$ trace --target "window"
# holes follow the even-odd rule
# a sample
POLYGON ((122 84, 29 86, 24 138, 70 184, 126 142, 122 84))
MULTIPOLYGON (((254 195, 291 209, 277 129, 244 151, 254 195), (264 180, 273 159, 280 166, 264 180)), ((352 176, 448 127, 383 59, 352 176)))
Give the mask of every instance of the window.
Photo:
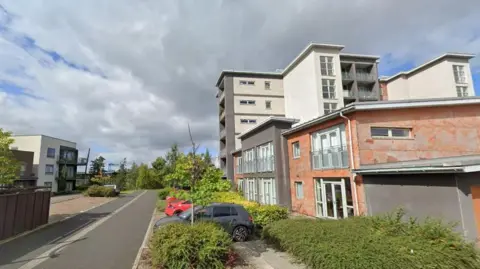
POLYGON ((52 182, 44 182, 44 186, 46 187, 50 187, 51 189, 52 185, 52 182))
POLYGON ((466 83, 466 78, 464 68, 464 66, 458 65, 453 65, 454 78, 456 83, 466 83))
POLYGON ((243 105, 255 105, 256 101, 254 100, 240 100, 240 104, 243 105))
POLYGON ((334 76, 334 68, 333 57, 329 56, 320 56, 321 74, 323 76, 334 76))
POLYGON ((244 181, 243 179, 239 179, 238 182, 237 190, 240 191, 242 191, 243 193, 244 187, 244 181))
POLYGON ((324 103, 324 114, 328 114, 331 113, 337 109, 337 104, 335 103, 324 103))
POLYGON ((267 101, 269 100, 265 101, 265 105, 266 109, 271 109, 271 101, 267 101))
POLYGON ((303 182, 295 182, 295 186, 296 196, 297 199, 303 199, 304 197, 303 186, 303 182))
POLYGON ((49 165, 47 164, 45 168, 45 174, 53 174, 54 172, 54 165, 49 165))
POLYGON ((409 138, 411 135, 411 129, 409 128, 398 128, 378 127, 371 127, 371 136, 374 137, 380 137, 401 138, 409 138))
POLYGON ((48 148, 47 151, 47 157, 50 158, 55 158, 55 148, 48 148))
POLYGON ((276 191, 275 187, 274 180, 273 178, 260 178, 259 180, 258 178, 259 186, 259 195, 258 199, 261 204, 270 204, 268 205, 276 204, 276 191))
POLYGON ((247 150, 242 153, 243 163, 243 173, 251 173, 256 172, 255 159, 255 154, 254 149, 249 149, 251 150, 247 150))
POLYGON ((237 216, 238 214, 238 213, 235 207, 230 207, 231 212, 231 216, 237 216))
POLYGON ((26 167, 26 163, 24 162, 23 161, 20 165, 20 174, 21 178, 23 176, 25 176, 26 167))
POLYGON ((271 89, 271 85, 270 81, 265 81, 265 88, 266 90, 270 90, 271 89))
POLYGON ((226 217, 230 216, 230 207, 228 206, 216 206, 214 207, 213 208, 213 217, 226 217))
POLYGON ((242 174, 243 170, 242 172, 242 157, 237 157, 236 160, 236 173, 238 174, 242 174))
POLYGON ((464 97, 468 96, 468 88, 465 86, 457 86, 456 88, 457 92, 457 96, 460 97, 464 97))
POLYGON ((67 178, 68 178, 70 179, 74 177, 74 167, 70 166, 68 166, 67 169, 67 178))
POLYGON ((299 158, 300 158, 300 147, 299 142, 294 142, 292 145, 293 157, 294 159, 299 158))
POLYGON ((255 82, 254 81, 250 81, 240 80, 240 85, 250 85, 251 86, 255 84, 255 82))
POLYGON ((322 88, 323 98, 326 99, 334 99, 336 98, 335 89, 335 80, 331 79, 322 79, 322 88))
POLYGON ((348 154, 346 148, 346 144, 345 125, 338 125, 315 133, 313 133, 311 139, 312 143, 311 147, 312 169, 327 169, 348 167, 348 154))
POLYGON ((240 123, 245 124, 256 124, 257 121, 254 119, 240 119, 240 123))
POLYGON ((269 142, 256 148, 257 166, 257 172, 267 172, 274 171, 274 160, 273 143, 269 142))

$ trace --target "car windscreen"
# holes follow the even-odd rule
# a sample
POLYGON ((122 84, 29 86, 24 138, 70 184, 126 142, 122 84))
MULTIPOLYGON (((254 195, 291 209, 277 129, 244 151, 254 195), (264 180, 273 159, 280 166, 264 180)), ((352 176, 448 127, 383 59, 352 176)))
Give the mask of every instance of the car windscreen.
MULTIPOLYGON (((179 214, 178 217, 184 219, 188 219, 190 217, 191 213, 191 209, 187 209, 189 210, 186 210, 179 214)), ((204 207, 200 206, 195 206, 194 208, 194 212, 196 212, 204 207)))

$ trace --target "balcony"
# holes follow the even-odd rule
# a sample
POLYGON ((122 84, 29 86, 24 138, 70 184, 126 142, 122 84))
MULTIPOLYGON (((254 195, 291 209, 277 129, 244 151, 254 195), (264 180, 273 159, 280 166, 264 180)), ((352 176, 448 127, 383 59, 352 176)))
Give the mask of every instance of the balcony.
POLYGON ((220 122, 223 122, 225 119, 225 110, 223 110, 222 112, 221 110, 220 117, 220 122))
POLYGON ((227 153, 226 155, 226 148, 224 148, 220 150, 220 156, 222 157, 226 157, 227 153))
POLYGON ((260 159, 257 159, 256 166, 258 172, 271 172, 275 170, 274 167, 274 157, 272 156, 264 158, 260 159))
POLYGON ((218 96, 219 102, 220 104, 224 104, 225 99, 225 95, 224 91, 219 91, 218 96))
POLYGON ((343 90, 343 97, 346 98, 353 99, 351 98, 355 99, 356 98, 354 93, 353 90, 343 90))
POLYGON ((327 148, 317 151, 312 151, 311 153, 312 169, 317 170, 327 169, 344 168, 348 167, 348 154, 345 146, 339 146, 337 147, 331 147, 327 148))
POLYGON ((353 80, 354 78, 354 77, 351 73, 347 72, 342 72, 342 80, 353 80))
POLYGON ((379 96, 377 94, 370 90, 360 90, 358 91, 359 99, 361 100, 370 101, 368 100, 376 101, 374 100, 379 100, 379 96))
POLYGON ((89 164, 88 163, 88 159, 86 158, 78 158, 77 163, 77 165, 81 166, 89 164))
POLYGON ((220 131, 220 139, 224 138, 225 136, 226 138, 226 129, 224 129, 220 131))
POLYGON ((357 81, 374 82, 376 79, 374 75, 367 73, 357 73, 355 74, 357 81))

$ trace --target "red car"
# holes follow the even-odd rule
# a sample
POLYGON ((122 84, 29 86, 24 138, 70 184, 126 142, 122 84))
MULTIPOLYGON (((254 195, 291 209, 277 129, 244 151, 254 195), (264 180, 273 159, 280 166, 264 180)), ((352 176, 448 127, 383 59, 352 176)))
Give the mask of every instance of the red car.
POLYGON ((170 202, 169 202, 165 210, 165 214, 168 216, 178 215, 180 213, 191 208, 192 204, 191 201, 183 200, 175 200, 170 202))

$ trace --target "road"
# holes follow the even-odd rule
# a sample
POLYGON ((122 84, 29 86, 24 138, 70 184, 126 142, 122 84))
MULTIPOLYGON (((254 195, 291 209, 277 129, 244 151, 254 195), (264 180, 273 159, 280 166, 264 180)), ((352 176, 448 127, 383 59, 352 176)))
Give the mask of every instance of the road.
POLYGON ((62 222, 51 225, 30 234, 0 245, 0 269, 74 269, 81 268, 124 269, 131 268, 142 243, 155 206, 156 196, 156 191, 142 191, 120 197, 108 203, 81 214, 62 222))

